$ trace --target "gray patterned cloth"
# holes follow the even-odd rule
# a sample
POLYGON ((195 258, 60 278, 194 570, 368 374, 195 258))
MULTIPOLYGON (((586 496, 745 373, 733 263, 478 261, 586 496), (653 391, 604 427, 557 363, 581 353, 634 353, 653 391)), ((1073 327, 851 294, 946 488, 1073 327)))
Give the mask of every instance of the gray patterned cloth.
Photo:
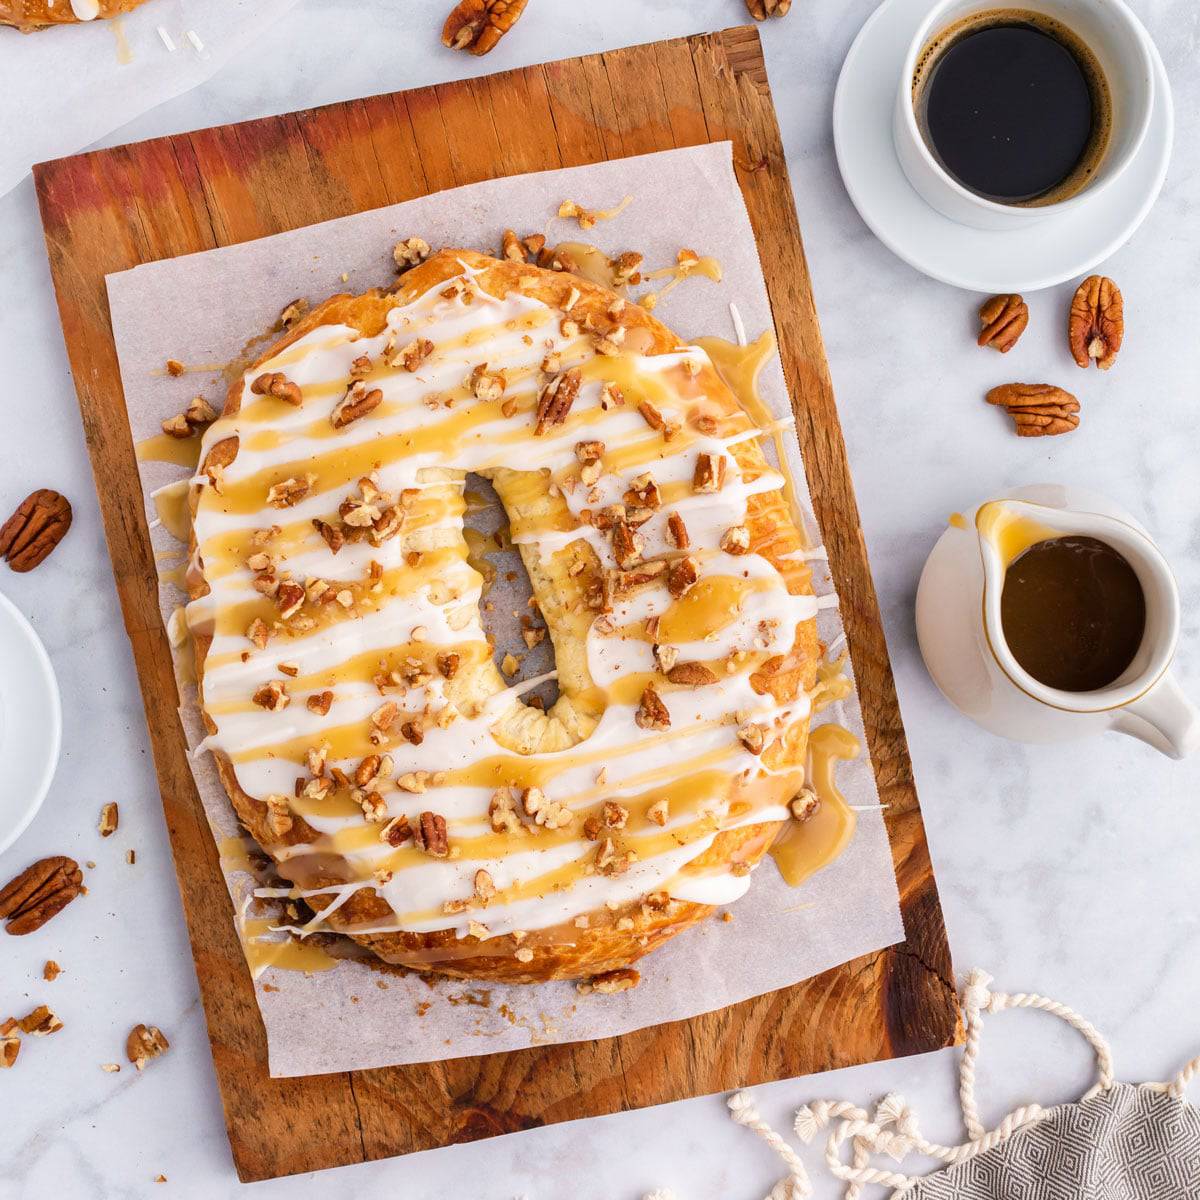
POLYGON ((1089 1099, 1049 1109, 1039 1121, 1018 1131, 1001 1144, 964 1163, 925 1177, 903 1193, 904 1200, 1200 1200, 1200 1110, 1163 1092, 1127 1084, 1116 1084, 1089 1099))

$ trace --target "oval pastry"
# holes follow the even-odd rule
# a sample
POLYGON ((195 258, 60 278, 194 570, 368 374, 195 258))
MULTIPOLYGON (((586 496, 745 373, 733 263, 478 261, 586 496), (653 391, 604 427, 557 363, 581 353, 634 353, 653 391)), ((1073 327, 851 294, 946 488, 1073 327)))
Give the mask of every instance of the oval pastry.
POLYGON ((753 424, 700 348, 689 347, 640 307, 582 278, 461 250, 443 250, 405 274, 392 292, 332 297, 305 317, 230 389, 223 415, 207 430, 193 496, 189 618, 210 748, 240 819, 328 929, 348 934, 390 963, 450 975, 511 981, 583 977, 623 967, 745 891, 801 788, 818 646, 804 545, 753 424), (497 671, 480 616, 481 575, 468 563, 463 486, 468 471, 488 478, 503 502, 555 652, 559 698, 547 712, 525 702, 497 671))
POLYGON ((30 31, 55 25, 75 23, 114 17, 138 8, 146 0, 0 0, 0 24, 11 25, 23 31, 30 31))

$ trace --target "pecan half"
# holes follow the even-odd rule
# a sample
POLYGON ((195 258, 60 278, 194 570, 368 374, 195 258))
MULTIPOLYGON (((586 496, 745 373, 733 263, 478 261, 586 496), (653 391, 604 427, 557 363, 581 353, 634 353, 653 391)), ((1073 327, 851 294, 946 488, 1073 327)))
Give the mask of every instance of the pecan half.
POLYGON ((784 17, 789 11, 793 0, 746 0, 746 4, 749 14, 757 21, 761 21, 769 17, 784 17))
POLYGON ((1051 436, 1069 432, 1078 426, 1080 405, 1075 397, 1061 388, 1046 384, 1023 384, 1015 383, 998 386, 987 393, 988 402, 1006 409, 1014 421, 1018 435, 1024 437, 1051 436))
POLYGON ((72 519, 71 505, 64 496, 50 489, 40 489, 27 496, 0 529, 0 555, 16 573, 28 572, 40 564, 63 539, 70 527, 72 519))
POLYGON ((990 347, 1006 354, 1016 343, 1028 325, 1029 315, 1028 306, 1019 294, 1004 294, 992 297, 981 306, 979 313, 981 328, 977 343, 981 347, 990 347))
POLYGON ((343 397, 332 410, 330 420, 334 428, 340 429, 367 415, 380 405, 384 396, 380 389, 368 389, 362 380, 354 380, 343 397))
POLYGON ((303 399, 300 387, 280 372, 271 372, 258 375, 250 384, 250 391, 257 395, 270 395, 296 407, 301 406, 303 399))
POLYGON ((527 0, 460 0, 448 16, 442 31, 442 41, 445 46, 455 49, 465 49, 475 56, 486 55, 515 24, 524 10, 527 0))
POLYGON ((34 932, 69 904, 82 890, 82 874, 76 861, 64 856, 52 856, 32 864, 0 891, 0 918, 7 919, 6 932, 17 936, 34 932))
POLYGON ((1111 368, 1122 345, 1124 332, 1123 299, 1118 286, 1110 278, 1093 275, 1084 280, 1077 289, 1071 303, 1068 327, 1068 340, 1071 352, 1077 365, 1084 369, 1093 361, 1102 371, 1111 368))
POLYGON ((139 1071, 143 1070, 147 1062, 164 1054, 170 1047, 169 1041, 158 1027, 139 1024, 134 1026, 127 1037, 126 1050, 128 1059, 139 1071))
POLYGON ((535 435, 541 436, 548 428, 562 424, 565 420, 579 392, 582 380, 580 368, 572 368, 566 372, 556 375, 546 386, 539 397, 536 413, 535 435))
POLYGON ((414 831, 414 839, 418 847, 431 857, 440 858, 447 858, 449 854, 448 832, 445 817, 428 811, 420 813, 418 826, 414 831))

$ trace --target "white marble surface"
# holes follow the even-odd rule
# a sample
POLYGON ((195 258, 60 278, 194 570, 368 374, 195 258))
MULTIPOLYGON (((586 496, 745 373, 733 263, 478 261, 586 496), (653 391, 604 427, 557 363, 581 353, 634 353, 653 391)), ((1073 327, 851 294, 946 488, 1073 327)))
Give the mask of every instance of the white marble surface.
MULTIPOLYGON (((1080 1007, 1113 1039, 1121 1078, 1161 1078, 1199 1049, 1200 921, 1197 910, 1199 762, 1175 764, 1116 734, 1066 748, 1031 748, 995 741, 947 708, 925 674, 914 642, 912 604, 920 564, 949 513, 1008 485, 1049 478, 1103 489, 1146 521, 1177 570, 1187 615, 1177 670, 1192 694, 1200 694, 1200 543, 1194 281, 1200 259, 1199 10, 1188 0, 1135 0, 1171 72, 1180 124, 1175 159, 1163 197, 1136 238, 1106 265, 1126 294, 1129 342, 1111 376, 1077 373, 1062 342, 1067 286, 1031 297, 1033 324, 1007 360, 972 348, 975 297, 922 279, 877 244, 853 212, 836 174, 828 124, 839 61, 874 0, 801 0, 786 21, 763 28, 771 77, 957 966, 987 965, 1002 986, 1042 991, 1080 1007), (981 393, 1013 375, 1062 381, 1084 398, 1084 425, 1068 439, 1017 441, 981 393)), ((28 181, 0 201, 0 342, 6 369, 6 433, 0 441, 0 497, 8 505, 36 486, 60 486, 75 501, 76 527, 48 564, 27 578, 0 571, 0 585, 41 631, 64 687, 65 751, 50 799, 26 835, 0 859, 4 879, 38 855, 57 851, 96 861, 88 895, 35 937, 0 946, 0 1010, 20 1012, 44 999, 66 1021, 63 1033, 26 1044, 17 1070, 0 1075, 0 1200, 168 1195, 212 1199, 242 1194, 230 1161, 132 665, 93 499, 91 479, 48 276, 32 187, 28 181), (119 1058, 125 1031, 139 1019, 162 1025, 174 1049, 144 1073, 103 1074, 98 1064, 119 1058), (102 843, 93 830, 102 801, 121 801, 121 832, 102 843), (39 977, 48 956, 67 969, 52 985, 39 977)), ((284 26, 237 56, 203 87, 154 109, 107 140, 116 142, 735 23, 743 18, 740 0, 609 0, 599 7, 536 0, 520 29, 481 65, 432 48, 442 1, 302 0, 284 26)), ((719 1098, 705 1099, 255 1187, 252 1196, 377 1196, 632 1200, 654 1187, 671 1187, 679 1200, 758 1200, 782 1172, 768 1149, 729 1120, 719 1098)), ((1022 1014, 996 1023, 981 1075, 986 1117, 1025 1097, 1050 1102, 1076 1095, 1089 1082, 1087 1053, 1048 1019, 1022 1014)), ((957 1138, 952 1054, 946 1053, 757 1089, 764 1114, 785 1128, 796 1104, 826 1094, 867 1101, 898 1087, 923 1111, 931 1135, 957 1138)))

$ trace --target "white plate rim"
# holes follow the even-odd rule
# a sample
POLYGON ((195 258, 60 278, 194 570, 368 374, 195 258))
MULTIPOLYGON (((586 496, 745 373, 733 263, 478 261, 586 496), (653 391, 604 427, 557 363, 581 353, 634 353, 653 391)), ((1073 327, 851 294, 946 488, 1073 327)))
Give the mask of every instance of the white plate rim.
MULTIPOLYGON (((1116 252, 1136 232, 1157 200, 1166 179, 1175 134, 1174 107, 1169 80, 1159 52, 1150 35, 1146 34, 1155 72, 1155 96, 1151 123, 1162 122, 1165 128, 1152 183, 1138 208, 1118 233, 1065 266, 1043 275, 1008 279, 959 273, 932 265, 881 225, 854 185, 855 171, 848 171, 843 144, 845 98, 856 57, 890 9, 898 7, 906 0, 883 0, 867 19, 852 42, 840 69, 834 97, 832 121, 835 156, 843 184, 858 214, 877 239, 896 256, 926 276, 955 287, 978 292, 1037 291, 1089 273, 1090 269, 1116 252)), ((1092 206, 1104 203, 1110 190, 1106 189, 1070 211, 1076 220, 1083 220, 1092 206)), ((1019 236, 1019 231, 993 231, 981 229, 970 231, 982 238, 1019 236)), ((1126 171, 1149 161, 1148 137, 1126 171)), ((890 163, 904 189, 913 190, 894 156, 890 163)), ((936 218, 957 231, 967 228, 929 209, 936 218)), ((890 147, 891 106, 880 117, 888 123, 890 147)))
MULTIPOLYGON (((49 726, 44 743, 38 748, 44 757, 39 767, 32 768, 30 798, 25 808, 18 813, 15 823, 7 829, 0 828, 0 853, 6 851, 28 827, 44 801, 55 773, 61 748, 62 728, 61 696, 52 664, 42 642, 30 622, 11 600, 0 592, 0 622, 8 624, 28 651, 28 658, 24 665, 35 669, 21 681, 23 685, 40 686, 42 700, 49 720, 49 726)), ((0 751, 4 747, 3 735, 0 735, 0 751)))

